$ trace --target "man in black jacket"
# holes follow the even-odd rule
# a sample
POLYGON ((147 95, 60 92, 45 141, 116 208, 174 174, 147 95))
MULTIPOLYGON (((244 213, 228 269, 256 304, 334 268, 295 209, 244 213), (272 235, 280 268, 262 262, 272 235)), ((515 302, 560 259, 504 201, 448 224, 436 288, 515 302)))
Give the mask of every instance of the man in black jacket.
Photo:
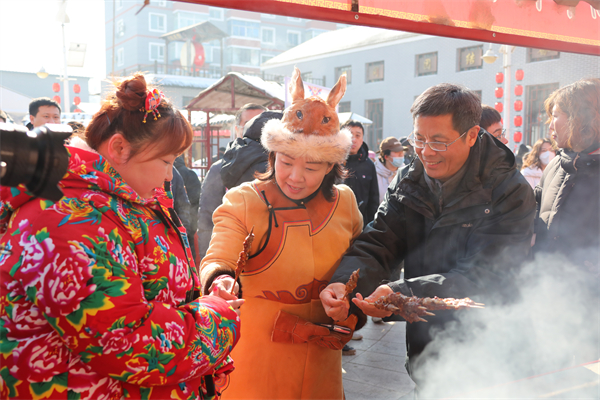
POLYGON ((349 173, 344 183, 350 187, 354 193, 361 213, 363 217, 363 224, 365 226, 372 221, 379 205, 379 192, 376 169, 374 163, 368 158, 368 145, 363 141, 364 133, 364 127, 360 122, 353 120, 349 120, 343 124, 341 128, 349 129, 352 135, 352 146, 345 166, 349 173))
MULTIPOLYGON (((532 190, 516 168, 513 154, 488 135, 480 135, 481 103, 474 93, 462 87, 449 84, 441 84, 428 89, 416 99, 412 107, 414 130, 410 138, 417 155, 405 178, 397 176, 390 186, 372 224, 366 227, 342 260, 329 285, 320 293, 327 315, 336 320, 345 320, 349 310, 365 323, 365 314, 383 318, 391 313, 377 309, 369 302, 396 291, 408 296, 470 298, 489 304, 495 294, 518 295, 513 280, 515 271, 528 255, 533 227, 535 201, 532 190), (345 284, 351 273, 359 268, 360 274, 352 306, 343 299, 345 284), (404 278, 394 282, 383 283, 390 275, 390 270, 404 260, 404 278), (360 294, 369 295, 364 301, 360 294)), ((456 311, 436 311, 434 316, 426 316, 427 322, 407 323, 406 332, 407 352, 407 370, 420 389, 437 384, 421 380, 424 357, 433 356, 426 348, 434 339, 434 334, 456 325, 456 311)))

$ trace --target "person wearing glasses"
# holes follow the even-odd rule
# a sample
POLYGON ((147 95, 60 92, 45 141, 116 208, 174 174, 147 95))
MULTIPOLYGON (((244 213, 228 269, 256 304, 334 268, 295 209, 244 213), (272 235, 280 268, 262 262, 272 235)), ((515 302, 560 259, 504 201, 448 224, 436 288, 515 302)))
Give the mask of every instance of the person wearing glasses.
MULTIPOLYGON (((461 86, 444 83, 429 88, 416 99, 411 108, 414 131, 408 139, 418 155, 404 178, 397 176, 391 184, 373 222, 369 223, 342 259, 329 284, 320 294, 327 314, 335 320, 344 320, 349 313, 357 315, 360 328, 368 316, 387 317, 392 313, 378 309, 371 303, 381 296, 399 292, 407 296, 469 298, 489 305, 496 294, 514 297, 518 293, 511 277, 529 254, 535 211, 535 200, 532 189, 516 168, 514 154, 480 129, 481 102, 473 92, 461 86), (353 271, 360 268, 360 276, 350 302, 344 296, 345 284, 353 271), (404 262, 404 279, 382 284, 400 262, 404 262)), ((444 373, 453 385, 438 385, 437 381, 428 378, 427 373, 435 371, 436 363, 424 364, 428 357, 439 349, 439 342, 434 343, 433 332, 442 332, 449 324, 460 330, 455 311, 436 311, 434 316, 426 316, 427 322, 410 323, 406 325, 407 371, 416 383, 418 396, 444 397, 450 392, 436 393, 436 388, 460 391, 466 375, 465 370, 469 364, 454 360, 456 367, 444 373)), ((469 346, 461 354, 461 360, 476 356, 469 346)), ((477 384, 486 384, 492 375, 483 374, 477 384)))
POLYGON ((480 127, 489 133, 504 144, 508 144, 508 140, 506 136, 506 129, 503 127, 502 118, 499 112, 494 108, 490 106, 486 105, 482 105, 482 113, 480 123, 480 127))

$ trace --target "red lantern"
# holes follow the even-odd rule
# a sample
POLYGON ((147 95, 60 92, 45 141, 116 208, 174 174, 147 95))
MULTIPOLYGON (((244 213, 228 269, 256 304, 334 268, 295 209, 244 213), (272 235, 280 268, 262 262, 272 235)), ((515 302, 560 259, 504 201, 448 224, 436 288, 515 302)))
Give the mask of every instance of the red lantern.
POLYGON ((503 89, 500 87, 498 87, 496 88, 494 93, 495 93, 496 98, 502 98, 503 96, 503 89))
POLYGON ((521 142, 522 140, 522 132, 518 131, 516 131, 513 136, 513 139, 515 143, 521 142))
POLYGON ((514 124, 516 127, 520 127, 521 126, 523 121, 521 116, 516 116, 514 119, 514 124))
POLYGON ((503 111, 503 103, 499 102, 496 102, 494 105, 495 109, 500 113, 504 112, 503 111))
POLYGON ((81 88, 79 84, 74 84, 73 89, 74 93, 79 94, 81 92, 81 88))
POLYGON ((524 76, 524 71, 522 69, 518 69, 516 72, 515 77, 516 75, 516 80, 519 81, 523 80, 524 76))
POLYGON ((504 76, 502 72, 498 72, 495 77, 496 81, 497 84, 501 84, 503 82, 504 78, 504 76))
POLYGON ((205 51, 203 45, 200 43, 194 43, 195 53, 195 57, 193 62, 197 67, 201 67, 204 65, 205 61, 205 51))
POLYGON ((74 99, 74 101, 73 101, 75 105, 79 105, 81 102, 81 100, 79 96, 75 96, 74 99))
POLYGON ((514 107, 515 111, 521 111, 523 108, 523 104, 521 100, 516 100, 514 103, 514 107))
POLYGON ((61 102, 61 97, 57 95, 56 94, 53 98, 53 100, 60 104, 61 102))
POLYGON ((523 86, 521 85, 516 85, 514 91, 516 96, 521 96, 523 93, 523 86))
POLYGON ((55 82, 54 84, 53 82, 52 88, 53 92, 58 93, 60 90, 60 84, 55 82))

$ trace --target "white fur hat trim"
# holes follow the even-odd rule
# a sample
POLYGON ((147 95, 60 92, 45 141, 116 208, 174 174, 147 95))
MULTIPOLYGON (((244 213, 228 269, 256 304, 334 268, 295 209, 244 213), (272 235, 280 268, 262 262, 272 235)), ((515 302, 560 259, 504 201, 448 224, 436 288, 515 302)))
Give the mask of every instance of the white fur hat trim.
POLYGON ((293 133, 286 128, 281 120, 277 119, 272 119, 267 121, 262 130, 261 139, 262 146, 270 152, 280 152, 295 158, 300 157, 305 157, 311 161, 343 164, 347 158, 352 144, 351 132, 347 129, 343 129, 332 135, 323 136, 314 134, 298 133, 293 133))

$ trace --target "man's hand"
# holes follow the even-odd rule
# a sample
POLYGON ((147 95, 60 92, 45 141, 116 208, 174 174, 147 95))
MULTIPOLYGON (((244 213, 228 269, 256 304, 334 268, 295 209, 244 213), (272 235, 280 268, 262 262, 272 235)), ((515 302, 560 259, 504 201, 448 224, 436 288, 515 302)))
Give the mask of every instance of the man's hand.
POLYGON ((214 279, 209 289, 211 295, 215 295, 224 299, 225 300, 236 300, 239 290, 239 286, 231 276, 227 275, 222 275, 214 279), (231 288, 234 287, 234 294, 231 294, 231 288))
POLYGON ((226 302, 231 306, 238 316, 240 316, 240 308, 243 304, 246 301, 243 299, 237 299, 235 300, 230 300, 226 302))
POLYGON ((387 295, 394 292, 389 286, 384 284, 380 286, 370 295, 364 299, 360 293, 357 293, 355 298, 353 300, 354 304, 360 308, 365 314, 369 316, 381 318, 390 316, 393 313, 390 311, 380 310, 370 303, 375 302, 379 297, 387 295))
POLYGON ((348 316, 349 306, 349 302, 347 299, 341 300, 345 293, 345 284, 341 283, 331 283, 319 294, 326 314, 335 321, 344 321, 348 316))

